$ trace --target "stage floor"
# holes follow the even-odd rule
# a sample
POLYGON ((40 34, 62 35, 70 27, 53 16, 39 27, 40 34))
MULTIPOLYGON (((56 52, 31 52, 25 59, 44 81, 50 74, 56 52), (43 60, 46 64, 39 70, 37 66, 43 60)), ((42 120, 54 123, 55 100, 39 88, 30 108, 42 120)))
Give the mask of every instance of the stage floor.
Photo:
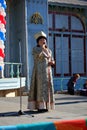
POLYGON ((37 111, 31 112, 28 111, 27 106, 27 101, 28 97, 26 96, 21 97, 21 99, 22 103, 20 107, 20 97, 0 97, 0 126, 12 125, 23 124, 28 124, 42 122, 51 122, 60 120, 81 119, 86 119, 87 117, 87 96, 70 95, 66 94, 55 94, 55 106, 56 106, 55 110, 49 112, 43 113, 38 113, 37 111), (20 108, 23 113, 18 115, 19 111, 20 112, 20 108), (25 113, 27 114, 24 114, 25 113))

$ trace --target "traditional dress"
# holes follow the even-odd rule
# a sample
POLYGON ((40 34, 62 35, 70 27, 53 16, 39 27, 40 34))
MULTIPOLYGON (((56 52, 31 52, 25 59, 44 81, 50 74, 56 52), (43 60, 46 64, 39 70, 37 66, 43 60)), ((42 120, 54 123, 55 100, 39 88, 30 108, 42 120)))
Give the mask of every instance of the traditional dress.
POLYGON ((31 81, 30 89, 29 93, 28 102, 28 109, 32 110, 37 109, 53 109, 55 108, 54 99, 54 90, 53 85, 52 70, 51 65, 49 65, 50 60, 51 61, 54 61, 53 56, 52 58, 52 53, 50 49, 47 49, 47 51, 43 51, 41 47, 37 47, 37 46, 33 48, 33 50, 34 64, 33 71, 31 81))

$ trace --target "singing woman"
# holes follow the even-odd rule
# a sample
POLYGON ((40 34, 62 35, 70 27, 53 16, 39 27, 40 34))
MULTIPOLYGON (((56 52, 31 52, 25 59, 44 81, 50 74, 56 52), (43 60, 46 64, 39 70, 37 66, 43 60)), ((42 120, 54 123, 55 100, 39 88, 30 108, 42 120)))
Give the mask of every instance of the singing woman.
POLYGON ((35 109, 39 111, 40 112, 46 112, 50 110, 51 109, 55 109, 54 91, 53 82, 52 71, 52 67, 55 63, 54 59, 52 55, 52 51, 47 47, 47 38, 46 34, 42 31, 35 34, 35 37, 37 44, 33 49, 32 54, 33 54, 34 64, 32 75, 30 87, 28 99, 28 109, 32 110, 36 110, 35 109))

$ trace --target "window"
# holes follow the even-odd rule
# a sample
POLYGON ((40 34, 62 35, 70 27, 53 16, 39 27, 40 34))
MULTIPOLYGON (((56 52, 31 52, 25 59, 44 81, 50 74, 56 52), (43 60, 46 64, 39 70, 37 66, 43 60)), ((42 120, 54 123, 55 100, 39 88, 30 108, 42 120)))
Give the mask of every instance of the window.
POLYGON ((49 16, 49 20, 51 24, 49 26, 49 45, 53 52, 56 63, 56 65, 54 69, 54 75, 57 76, 63 75, 65 76, 69 76, 75 73, 80 73, 78 74, 86 76, 86 61, 85 38, 85 32, 84 25, 79 17, 76 16, 71 14, 66 14, 60 13, 62 14, 54 13, 56 14, 50 13, 49 16))

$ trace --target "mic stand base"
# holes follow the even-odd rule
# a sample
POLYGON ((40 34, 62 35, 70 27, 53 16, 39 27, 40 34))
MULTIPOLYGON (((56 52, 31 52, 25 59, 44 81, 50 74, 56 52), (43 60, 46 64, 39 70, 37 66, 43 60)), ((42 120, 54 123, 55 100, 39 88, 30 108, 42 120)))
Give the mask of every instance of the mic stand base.
MULTIPOLYGON (((19 117, 21 115, 29 115, 24 112, 21 111, 23 110, 19 110, 18 113, 19 117)), ((34 117, 34 115, 30 115, 32 117, 34 117)))
POLYGON ((23 115, 23 113, 20 109, 18 112, 18 115, 23 115))

